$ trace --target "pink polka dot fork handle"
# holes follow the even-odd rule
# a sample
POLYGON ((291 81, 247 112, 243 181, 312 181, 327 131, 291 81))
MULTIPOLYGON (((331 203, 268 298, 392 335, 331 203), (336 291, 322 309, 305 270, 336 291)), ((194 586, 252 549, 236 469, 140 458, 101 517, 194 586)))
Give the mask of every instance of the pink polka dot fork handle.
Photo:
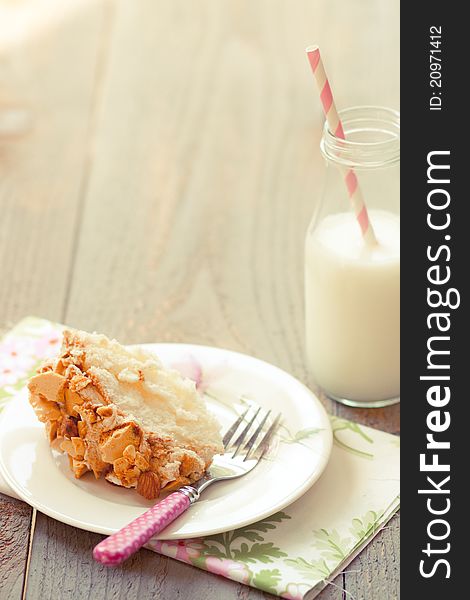
POLYGON ((193 503, 198 500, 202 491, 214 482, 242 477, 254 469, 269 448, 281 420, 280 412, 273 421, 269 421, 271 410, 265 411, 253 404, 237 417, 223 437, 225 452, 214 456, 211 468, 205 473, 203 477, 191 485, 184 486, 158 503, 117 532, 104 540, 95 547, 93 553, 95 560, 106 565, 117 565, 128 558, 145 544, 152 536, 161 532, 193 503), (255 444, 261 435, 261 442, 255 444))
POLYGON ((120 564, 142 547, 152 536, 159 533, 180 515, 187 510, 191 503, 195 501, 200 494, 193 488, 187 486, 163 499, 123 528, 105 539, 96 546, 93 551, 93 556, 95 560, 103 564, 111 566, 120 564))

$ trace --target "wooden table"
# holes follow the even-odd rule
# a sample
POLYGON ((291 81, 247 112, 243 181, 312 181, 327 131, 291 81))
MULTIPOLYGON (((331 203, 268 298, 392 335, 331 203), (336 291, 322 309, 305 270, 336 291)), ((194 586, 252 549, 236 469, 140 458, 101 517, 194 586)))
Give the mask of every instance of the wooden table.
MULTIPOLYGON (((0 4, 0 107, 19 105, 31 112, 31 127, 18 137, 0 140, 0 301, 2 326, 7 327, 29 313, 90 330, 99 330, 126 343, 173 340, 215 345, 252 354, 282 367, 313 387, 306 370, 303 343, 303 237, 320 192, 322 168, 318 145, 322 124, 320 107, 303 48, 314 41, 321 44, 339 105, 380 104, 398 107, 398 0, 196 0, 133 0, 113 1, 11 0, 0 4)), ((0 506, 3 526, 0 532, 0 599, 152 599, 257 600, 267 595, 144 550, 122 567, 108 570, 91 561, 90 550, 101 536, 71 528, 30 509, 26 504, 2 496, 0 506)), ((398 598, 398 518, 320 595, 321 600, 360 599, 389 600, 398 598)), ((380 410, 348 410, 323 398, 329 411, 397 434, 399 427, 399 407, 380 410)))

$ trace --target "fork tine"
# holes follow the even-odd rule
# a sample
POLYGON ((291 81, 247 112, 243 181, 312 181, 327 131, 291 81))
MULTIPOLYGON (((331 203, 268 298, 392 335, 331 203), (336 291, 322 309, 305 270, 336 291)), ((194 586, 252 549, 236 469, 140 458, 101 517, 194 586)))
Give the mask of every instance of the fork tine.
POLYGON ((236 447, 232 457, 233 459, 237 455, 246 436, 251 428, 261 409, 259 406, 254 415, 245 427, 238 437, 234 443, 236 447))
MULTIPOLYGON (((282 413, 278 413, 278 414, 261 441, 253 452, 253 456, 256 460, 260 460, 268 448, 271 441, 277 429, 279 424, 282 417, 282 413)), ((244 458, 245 462, 250 454, 250 450, 244 458)))
POLYGON ((225 434, 222 441, 225 448, 227 447, 238 428, 240 424, 245 418, 251 407, 248 407, 236 420, 230 427, 225 434))
POLYGON ((272 411, 268 410, 255 431, 249 440, 245 445, 243 449, 247 456, 253 447, 268 418, 272 411))

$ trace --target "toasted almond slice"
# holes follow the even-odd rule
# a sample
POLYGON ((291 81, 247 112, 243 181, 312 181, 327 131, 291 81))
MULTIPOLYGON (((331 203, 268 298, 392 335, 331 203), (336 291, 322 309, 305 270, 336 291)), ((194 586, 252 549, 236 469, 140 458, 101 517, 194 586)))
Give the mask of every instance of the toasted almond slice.
POLYGON ((105 405, 103 406, 98 407, 96 411, 98 415, 104 418, 109 417, 113 415, 113 408, 110 406, 105 405))
POLYGON ((85 448, 85 443, 82 439, 81 437, 73 437, 72 436, 71 441, 73 445, 75 454, 74 457, 75 458, 79 459, 83 459, 85 452, 86 446, 85 448))
POLYGON ((141 430, 135 423, 131 422, 109 433, 105 433, 99 445, 101 451, 102 459, 106 462, 112 463, 117 459, 123 456, 123 453, 127 446, 132 445, 138 447, 141 440, 141 430))
POLYGON ((65 378, 61 375, 52 371, 46 371, 31 378, 28 384, 28 388, 33 396, 40 395, 44 396, 47 400, 60 403, 63 403, 64 394, 65 378))
POLYGON ((58 421, 47 421, 46 424, 46 430, 48 438, 49 443, 52 444, 52 442, 56 439, 58 427, 58 421))
POLYGON ((188 476, 193 473, 204 472, 204 464, 202 460, 196 455, 184 454, 181 459, 180 472, 182 476, 188 476))
POLYGON ((83 421, 78 421, 77 423, 77 427, 79 435, 83 439, 86 435, 87 428, 85 422, 83 421))
POLYGON ((158 475, 151 471, 146 471, 141 474, 138 480, 137 485, 137 492, 145 498, 151 500, 157 498, 160 492, 160 481, 158 475))
POLYGON ((150 466, 150 464, 140 452, 137 452, 136 454, 134 463, 141 471, 145 471, 149 470, 150 466))
POLYGON ((72 443, 70 439, 64 438, 60 444, 60 449, 65 452, 71 457, 73 458, 74 452, 73 444, 72 443))
POLYGON ((38 418, 41 422, 54 421, 60 420, 62 415, 60 411, 59 406, 56 402, 48 400, 42 395, 39 393, 37 394, 31 394, 30 399, 30 403, 35 411, 38 418))
POLYGON ((74 408, 74 406, 80 406, 84 401, 78 393, 74 392, 68 388, 64 388, 64 395, 65 409, 68 414, 76 418, 78 415, 77 411, 74 408))
POLYGON ((85 445, 83 441, 80 437, 73 437, 70 439, 64 438, 60 445, 61 450, 65 451, 71 457, 77 460, 83 460, 85 451, 85 445))
POLYGON ((123 456, 131 463, 134 463, 136 456, 136 448, 134 445, 130 444, 125 448, 123 452, 123 456))
POLYGON ((83 477, 81 476, 90 470, 88 468, 84 461, 74 459, 72 462, 72 467, 74 474, 74 475, 77 479, 83 477))

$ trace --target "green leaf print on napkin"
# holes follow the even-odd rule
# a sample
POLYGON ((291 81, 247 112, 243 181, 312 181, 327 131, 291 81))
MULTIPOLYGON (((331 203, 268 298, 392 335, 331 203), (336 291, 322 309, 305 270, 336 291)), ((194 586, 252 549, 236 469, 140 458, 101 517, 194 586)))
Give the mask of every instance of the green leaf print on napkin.
POLYGON ((287 556, 282 551, 271 543, 260 544, 265 538, 261 534, 276 529, 277 525, 283 521, 292 518, 283 511, 281 511, 265 519, 230 532, 226 532, 208 537, 204 540, 205 546, 203 554, 222 558, 233 559, 245 562, 252 562, 259 561, 265 563, 272 562, 272 558, 287 556), (247 543, 242 543, 239 548, 233 543, 241 538, 247 540, 253 544, 250 548, 247 543))
POLYGON ((233 559, 247 563, 254 563, 257 561, 264 563, 272 563, 274 558, 280 558, 289 556, 272 543, 260 543, 256 542, 250 548, 246 543, 242 543, 239 549, 233 549, 233 559))
POLYGON ((350 531, 356 539, 360 542, 375 532, 379 525, 380 520, 384 513, 384 511, 377 512, 370 510, 362 517, 354 518, 352 521, 352 525, 350 531))
POLYGON ((283 576, 278 568, 257 570, 260 565, 274 562, 278 559, 282 559, 288 555, 272 542, 264 542, 264 534, 270 534, 285 520, 292 519, 289 515, 281 511, 267 518, 237 530, 207 537, 203 539, 179 541, 154 541, 151 545, 154 549, 199 567, 254 586, 271 593, 278 594, 278 588, 283 576))
POLYGON ((256 587, 274 595, 278 594, 277 588, 282 578, 282 576, 279 569, 263 569, 257 573, 252 580, 252 584, 256 587))
POLYGON ((353 518, 349 530, 353 537, 348 537, 346 531, 340 533, 336 529, 328 530, 323 528, 313 531, 314 537, 312 548, 317 551, 316 555, 309 560, 300 556, 294 559, 285 559, 284 563, 294 568, 304 580, 308 581, 312 586, 321 580, 327 579, 340 564, 359 546, 368 538, 376 533, 385 511, 368 510, 362 517, 353 518))
POLYGON ((330 560, 341 561, 347 556, 351 541, 350 538, 341 538, 341 537, 335 528, 331 532, 325 529, 319 529, 321 530, 314 531, 315 539, 312 545, 319 550, 323 558, 330 560))
POLYGON ((341 448, 358 456, 371 460, 375 457, 373 454, 358 449, 353 447, 340 438, 338 434, 341 431, 349 431, 355 433, 363 440, 370 444, 374 443, 373 439, 367 435, 359 425, 350 421, 333 416, 330 417, 332 426, 334 442, 341 448))
POLYGON ((332 570, 328 565, 324 559, 316 560, 310 562, 300 556, 295 559, 286 559, 284 562, 297 570, 302 577, 311 581, 316 581, 327 578, 330 574, 332 570))

